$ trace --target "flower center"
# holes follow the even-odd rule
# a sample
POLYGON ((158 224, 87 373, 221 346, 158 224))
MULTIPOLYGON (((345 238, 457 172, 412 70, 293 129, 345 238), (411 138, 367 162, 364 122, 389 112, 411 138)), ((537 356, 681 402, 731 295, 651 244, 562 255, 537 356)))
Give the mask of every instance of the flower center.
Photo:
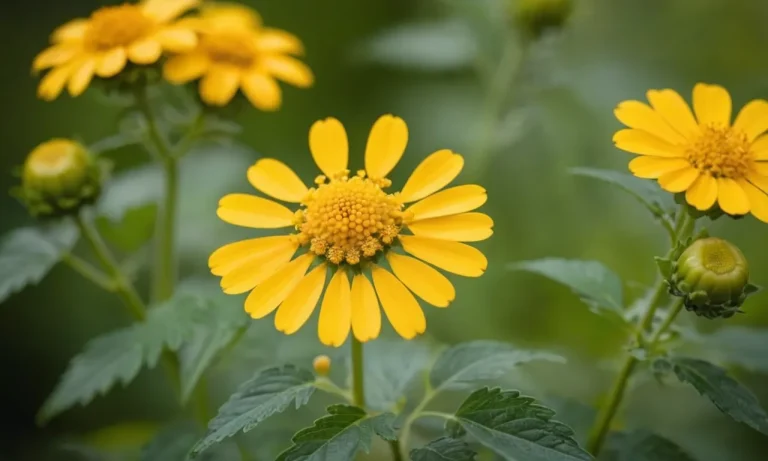
POLYGON ((36 148, 30 155, 26 163, 25 169, 28 174, 39 176, 57 176, 71 169, 83 165, 87 160, 87 155, 83 149, 77 145, 67 140, 52 140, 36 148))
POLYGON ((251 67, 255 61, 257 56, 257 51, 250 34, 234 31, 218 31, 202 36, 200 45, 207 54, 211 60, 217 63, 228 64, 244 68, 251 67))
POLYGON ((121 46, 126 46, 147 35, 155 25, 152 19, 146 16, 138 5, 128 4, 104 7, 97 10, 92 14, 88 28, 85 35, 85 44, 95 50, 104 51, 121 46))
POLYGON ((305 208, 297 211, 297 225, 300 241, 304 244, 309 244, 311 252, 325 257, 334 264, 341 264, 345 262, 351 265, 359 264, 362 259, 371 259, 379 252, 390 246, 402 227, 403 218, 402 205, 394 196, 385 193, 381 188, 389 185, 387 180, 373 180, 366 177, 362 171, 350 179, 346 172, 327 182, 323 175, 316 180, 318 187, 312 190, 303 204, 305 208))
POLYGON ((700 134, 686 149, 686 155, 691 164, 702 172, 709 173, 712 177, 739 178, 745 176, 749 169, 750 164, 749 143, 746 134, 728 127, 716 125, 703 126, 700 134))
POLYGON ((732 251, 728 246, 721 242, 711 242, 702 253, 702 264, 706 269, 719 275, 730 273, 736 267, 737 262, 732 251))

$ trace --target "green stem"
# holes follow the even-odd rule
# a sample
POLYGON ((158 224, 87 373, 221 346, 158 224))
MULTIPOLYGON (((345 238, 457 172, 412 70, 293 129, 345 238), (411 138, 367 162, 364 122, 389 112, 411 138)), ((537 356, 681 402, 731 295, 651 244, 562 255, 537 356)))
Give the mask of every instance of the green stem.
POLYGON ((671 326, 674 322, 677 316, 681 311, 684 306, 684 302, 683 298, 678 298, 670 309, 665 319, 659 328, 655 332, 649 341, 650 348, 651 347, 655 346, 660 340, 662 336, 671 326))
POLYGON ((402 430, 400 440, 400 450, 401 456, 407 458, 412 427, 414 422, 421 416, 427 413, 425 409, 437 393, 436 391, 428 387, 425 395, 419 403, 408 416, 405 420, 402 426, 402 430))
POLYGON ((361 408, 365 409, 364 376, 364 366, 363 347, 362 343, 353 337, 351 344, 352 377, 352 390, 353 404, 361 408))
POLYGON ((177 160, 171 156, 163 158, 165 182, 164 200, 157 221, 155 259, 154 266, 152 299, 156 302, 164 301, 170 298, 174 292, 177 273, 175 249, 175 231, 178 197, 178 182, 179 176, 177 160))
POLYGON ((62 258, 63 262, 71 267, 75 271, 85 278, 106 291, 113 292, 117 289, 112 278, 99 270, 86 261, 72 254, 64 254, 62 258))

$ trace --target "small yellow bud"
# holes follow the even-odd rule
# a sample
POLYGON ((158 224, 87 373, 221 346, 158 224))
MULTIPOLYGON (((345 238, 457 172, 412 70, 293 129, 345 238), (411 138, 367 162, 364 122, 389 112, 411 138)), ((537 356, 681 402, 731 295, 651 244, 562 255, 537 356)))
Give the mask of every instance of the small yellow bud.
POLYGON ((570 17, 573 7, 572 0, 513 0, 511 4, 513 9, 513 15, 518 26, 528 35, 533 38, 538 38, 548 29, 560 29, 570 17))
POLYGON ((320 376, 327 376, 329 373, 331 365, 331 359, 326 355, 319 355, 314 359, 313 363, 313 367, 316 374, 320 376))

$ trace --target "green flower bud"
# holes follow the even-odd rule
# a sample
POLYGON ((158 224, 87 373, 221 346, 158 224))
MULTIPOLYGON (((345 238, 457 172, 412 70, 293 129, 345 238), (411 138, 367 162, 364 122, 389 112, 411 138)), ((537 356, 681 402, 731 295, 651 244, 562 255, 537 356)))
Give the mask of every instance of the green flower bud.
POLYGON ((512 0, 513 15, 517 24, 525 33, 531 37, 536 38, 540 37, 547 29, 559 29, 564 25, 571 15, 573 8, 572 0, 512 0))
POLYGON ((749 284, 749 272, 747 260, 739 249, 727 241, 717 238, 698 239, 685 249, 672 267, 673 271, 669 281, 671 294, 684 298, 684 304, 687 309, 707 318, 728 318, 738 312, 746 297, 754 291, 754 286, 749 284))
POLYGON ((23 167, 22 176, 22 185, 17 194, 27 207, 32 215, 38 217, 56 217, 75 213, 84 205, 92 203, 98 196, 101 188, 101 172, 98 165, 83 146, 76 142, 68 139, 52 139, 37 146, 28 156, 23 167))

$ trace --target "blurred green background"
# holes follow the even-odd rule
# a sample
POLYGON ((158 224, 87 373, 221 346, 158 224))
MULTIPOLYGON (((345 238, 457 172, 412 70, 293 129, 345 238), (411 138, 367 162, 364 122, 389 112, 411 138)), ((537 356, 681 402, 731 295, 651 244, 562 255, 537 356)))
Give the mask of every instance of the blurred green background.
MULTIPOLYGON (((513 385, 533 387, 541 398, 592 403, 609 387, 612 360, 619 357, 625 338, 612 322, 590 312, 570 291, 538 276, 507 271, 509 262, 551 256, 601 260, 627 280, 630 294, 638 295, 655 278, 654 256, 666 251, 666 236, 634 199, 604 184, 568 175, 571 166, 590 166, 625 170, 630 156, 614 148, 610 138, 619 125, 612 115, 613 106, 623 99, 643 99, 648 88, 674 88, 687 97, 696 82, 720 83, 732 92, 735 107, 768 94, 768 3, 751 0, 574 0, 576 10, 566 28, 533 43, 524 55, 521 71, 512 86, 498 80, 501 56, 519 57, 502 0, 267 0, 246 2, 259 10, 266 24, 294 32, 304 40, 317 83, 310 91, 285 87, 284 109, 271 115, 244 108, 234 116, 243 127, 237 148, 216 147, 186 158, 180 222, 184 274, 213 282, 206 269, 207 254, 219 245, 248 234, 234 231, 215 217, 216 201, 227 191, 248 191, 244 168, 261 155, 281 158, 309 181, 315 175, 306 140, 311 122, 330 115, 341 119, 349 132, 353 161, 360 165, 367 132, 378 115, 395 112, 410 124, 410 145, 393 178, 398 187, 421 158, 442 147, 465 154, 467 167, 458 180, 486 186, 490 198, 484 210, 496 220, 494 237, 478 245, 489 257, 489 271, 480 279, 453 278, 459 295, 449 310, 427 309, 429 339, 449 343, 484 337, 555 350, 570 357, 569 365, 536 369, 513 385)), ((146 422, 161 422, 174 408, 160 372, 147 372, 125 389, 118 389, 84 409, 72 410, 43 429, 35 426, 34 415, 71 358, 92 336, 129 324, 115 297, 99 291, 64 267, 56 267, 42 283, 15 295, 0 308, 2 424, 0 459, 80 459, 51 448, 69 437, 128 422, 137 423, 134 435, 141 438, 146 422)), ((0 131, 4 152, 0 159, 0 190, 8 190, 18 181, 10 174, 36 144, 53 136, 74 136, 91 144, 114 133, 121 114, 94 90, 75 100, 65 96, 50 104, 37 100, 31 62, 55 26, 105 4, 94 0, 57 1, 41 0, 0 5, 0 40, 4 45, 0 85, 5 116, 0 131)), ((641 379, 627 401, 625 427, 648 427, 676 441, 702 461, 766 460, 768 438, 723 416, 692 390, 641 379)), ((713 234, 732 239, 750 259, 754 284, 768 285, 767 225, 749 217, 739 221, 720 220, 711 227, 713 234)), ((308 360, 321 349, 314 339, 314 326, 306 326, 301 341, 245 351, 268 363, 289 356, 308 360)), ((31 222, 22 207, 9 195, 0 195, 0 232, 31 222)), ((727 322, 768 327, 767 293, 750 298, 745 314, 727 322)), ((118 173, 148 161, 139 147, 121 149, 113 154, 118 173)), ((768 405, 768 376, 734 371, 768 405)), ((697 322, 702 331, 717 328, 723 321, 697 322)), ((225 396, 233 383, 215 380, 225 396)))

